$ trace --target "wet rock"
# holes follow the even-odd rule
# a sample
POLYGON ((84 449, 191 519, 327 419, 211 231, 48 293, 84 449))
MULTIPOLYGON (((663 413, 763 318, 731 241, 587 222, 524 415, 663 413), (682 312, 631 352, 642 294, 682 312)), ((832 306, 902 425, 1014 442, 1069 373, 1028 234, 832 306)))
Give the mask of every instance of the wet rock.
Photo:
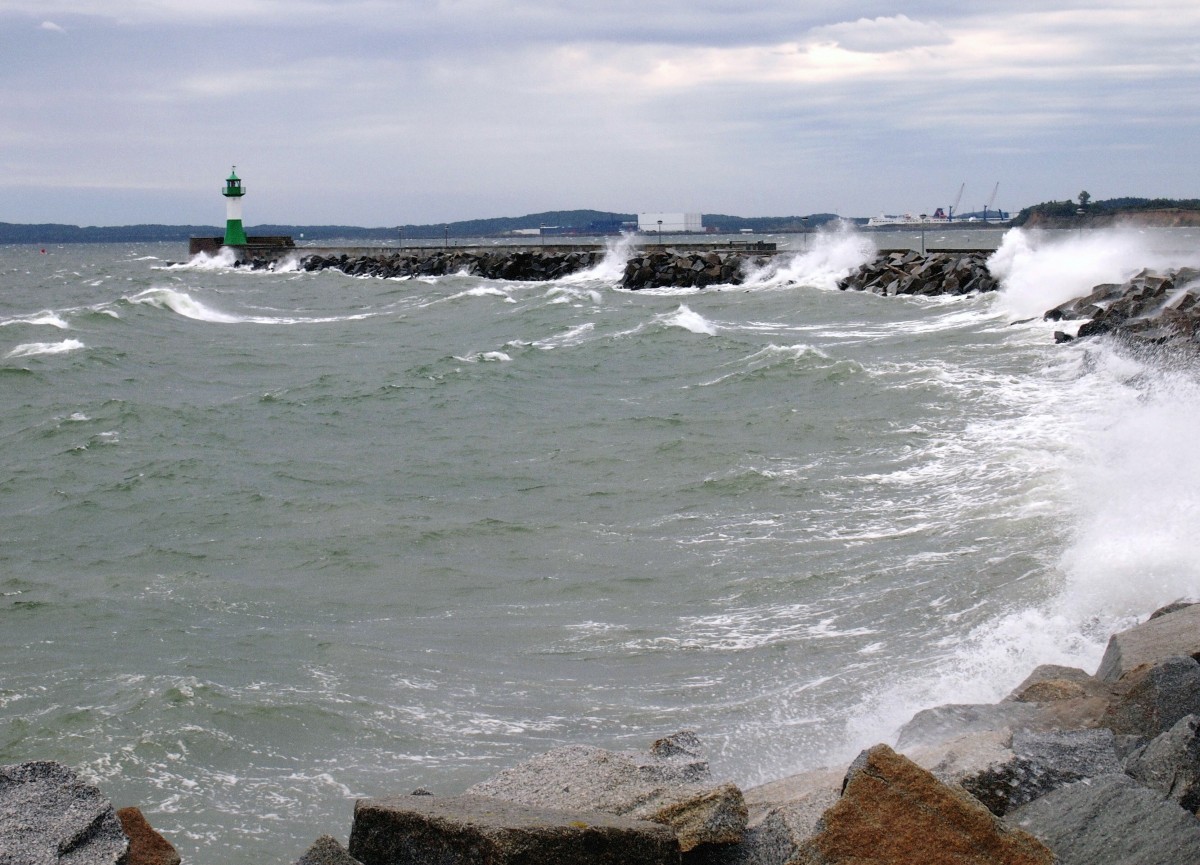
POLYGON ((1200 271, 1192 268, 1180 268, 1161 273, 1145 269, 1124 283, 1098 285, 1087 296, 1069 301, 1045 312, 1044 318, 1049 321, 1088 319, 1077 331, 1078 338, 1114 334, 1135 344, 1185 347, 1193 351, 1200 346, 1200 271))
POLYGON ((802 847, 813 835, 822 814, 838 800, 845 772, 841 770, 820 769, 791 776, 746 791, 745 796, 749 810, 749 822, 742 841, 736 844, 701 847, 691 853, 687 865, 790 865, 796 861, 802 847))
POLYGON ((1058 858, 1060 865, 1159 865, 1200 862, 1200 821, 1174 803, 1139 785, 1127 775, 1115 774, 1064 786, 1014 810, 1004 819, 1009 825, 1022 829, 1043 841, 1058 858))
POLYGON ((1111 636, 1095 677, 1108 682, 1116 682, 1127 672, 1139 666, 1156 663, 1168 657, 1181 655, 1194 656, 1200 653, 1200 604, 1186 604, 1169 611, 1161 610, 1147 621, 1127 630, 1111 636))
POLYGON ((592 251, 564 253, 516 251, 475 253, 464 250, 438 250, 428 252, 357 257, 309 255, 300 260, 301 269, 311 272, 334 268, 351 276, 382 278, 407 278, 417 276, 441 276, 463 272, 491 279, 530 281, 547 281, 596 266, 603 257, 602 253, 592 251))
POLYGON ((1124 765, 1125 772, 1146 787, 1156 790, 1194 814, 1200 807, 1200 715, 1188 715, 1177 722, 1173 727, 1130 755, 1124 765))
POLYGON ((852 289, 886 295, 906 294, 926 296, 996 291, 998 283, 991 275, 986 263, 988 252, 962 254, 933 252, 925 254, 909 251, 883 254, 861 266, 858 270, 839 281, 838 287, 843 290, 852 289))
MULTIPOLYGON (((633 290, 660 287, 703 287, 716 284, 741 284, 750 261, 743 254, 734 252, 680 253, 674 250, 667 249, 643 252, 628 260, 621 281, 622 287, 633 290)), ((754 262, 760 266, 765 260, 760 258, 754 262)))
POLYGON ((885 745, 878 745, 862 753, 849 768, 841 798, 821 817, 816 834, 802 846, 794 862, 806 865, 905 865, 909 863, 969 865, 1053 865, 1051 851, 1026 832, 1005 825, 969 795, 944 783, 885 745))
POLYGON ((536 808, 509 801, 477 796, 446 797, 402 796, 356 802, 349 854, 366 865, 543 865, 678 865, 681 855, 674 834, 662 825, 607 814, 536 808))
POLYGON ((128 858, 124 865, 180 865, 182 859, 173 845, 153 828, 137 807, 126 807, 115 812, 125 834, 129 839, 129 849, 128 858))
POLYGON ((1200 714, 1200 663, 1190 657, 1179 656, 1166 659, 1157 665, 1139 667, 1124 675, 1118 684, 1119 694, 1104 714, 1101 724, 1116 733, 1153 738, 1168 730, 1184 717, 1191 714, 1200 714))
POLYGON ((1121 771, 1113 735, 1108 729, 1054 732, 1017 731, 1013 735, 1010 758, 958 779, 960 785, 988 808, 994 815, 1003 816, 1011 810, 1066 784, 1121 771))
POLYGON ((721 844, 739 841, 747 825, 748 813, 741 790, 731 784, 713 784, 698 739, 688 730, 656 742, 647 754, 609 751, 591 746, 567 746, 539 755, 468 789, 468 795, 489 796, 539 807, 572 810, 597 811, 661 823, 674 829, 684 852, 703 844, 721 844))
POLYGON ((904 755, 946 784, 960 785, 964 778, 975 776, 1002 766, 1015 758, 1012 749, 1013 731, 1005 728, 1000 730, 989 730, 964 734, 936 744, 910 746, 903 750, 904 755))
POLYGON ((122 865, 129 849, 129 842, 111 805, 95 787, 79 779, 74 770, 55 762, 34 761, 15 765, 0 766, 0 862, 9 865, 122 865))
POLYGON ((325 835, 318 838, 293 865, 363 865, 360 861, 351 856, 345 848, 333 836, 325 835))
POLYGON ((1107 700, 1114 696, 1111 686, 1081 669, 1052 665, 1040 665, 1005 698, 1005 702, 1020 702, 1037 703, 1056 702, 1091 697, 1098 697, 1107 700))
POLYGON ((1038 720, 1039 708, 1032 704, 1012 702, 993 704, 952 704, 939 706, 918 712, 900 731, 897 746, 901 751, 918 746, 928 746, 950 741, 972 733, 1003 731, 1010 735, 1013 729, 1030 726, 1038 720))

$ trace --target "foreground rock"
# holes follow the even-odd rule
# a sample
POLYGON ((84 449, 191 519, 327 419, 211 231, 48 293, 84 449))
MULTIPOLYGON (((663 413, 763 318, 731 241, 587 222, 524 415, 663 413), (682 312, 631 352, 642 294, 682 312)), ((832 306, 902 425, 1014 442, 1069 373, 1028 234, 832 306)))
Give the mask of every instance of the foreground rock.
POLYGON ((1116 774, 1063 787, 1015 810, 1006 821, 1042 839, 1063 865, 1164 865, 1200 862, 1200 821, 1176 804, 1141 786, 1128 776, 1116 774))
POLYGON ((413 795, 357 802, 348 853, 365 865, 575 865, 679 865, 679 846, 672 832, 661 825, 611 815, 535 808, 512 802, 477 796, 441 797, 413 795))
MULTIPOLYGON (((1200 323, 1200 271, 1193 268, 1180 268, 1161 273, 1146 269, 1122 284, 1097 285, 1089 295, 1069 301, 1046 312, 1044 318, 1052 321, 1089 319, 1078 329, 1077 338, 1112 333, 1139 344, 1168 345, 1196 349, 1200 323)), ((1065 334, 1057 334, 1061 342, 1072 338, 1065 334)))
POLYGON ((1156 612, 1145 622, 1127 630, 1111 636, 1096 674, 1097 678, 1114 683, 1138 667, 1156 662, 1171 656, 1194 656, 1200 653, 1200 604, 1177 603, 1156 612))
POLYGON ((123 865, 130 846, 113 807, 94 786, 80 780, 74 771, 58 763, 38 761, 0 767, 0 861, 7 865, 54 865, 60 863, 75 865, 123 865))
POLYGON ((731 784, 713 784, 696 734, 685 731, 655 742, 648 753, 614 752, 590 746, 571 746, 555 749, 504 771, 467 791, 469 795, 488 796, 534 806, 567 810, 596 811, 664 824, 674 831, 684 852, 703 844, 725 844, 740 841, 747 825, 748 813, 741 790, 731 784))
POLYGON ((910 863, 940 865, 1053 865, 1053 855, 1042 843, 1024 831, 1005 825, 972 797, 937 780, 932 775, 885 745, 878 745, 862 753, 849 768, 841 797, 821 818, 815 835, 802 847, 794 861, 806 865, 906 865, 910 863))
POLYGON ((957 295, 998 290, 998 283, 992 276, 986 264, 989 253, 923 253, 909 251, 883 254, 840 281, 837 286, 843 290, 851 289, 885 295, 957 295))
POLYGON ((327 835, 318 838, 293 865, 363 865, 358 859, 353 858, 337 840, 331 836, 327 835))
POLYGON ((137 807, 127 807, 116 811, 124 834, 129 838, 129 850, 128 857, 124 865, 180 865, 182 859, 173 845, 152 827, 137 807))
POLYGON ((1172 728, 1133 753, 1124 764, 1125 772, 1147 788, 1155 790, 1193 814, 1200 810, 1200 716, 1188 715, 1175 724, 1172 728))

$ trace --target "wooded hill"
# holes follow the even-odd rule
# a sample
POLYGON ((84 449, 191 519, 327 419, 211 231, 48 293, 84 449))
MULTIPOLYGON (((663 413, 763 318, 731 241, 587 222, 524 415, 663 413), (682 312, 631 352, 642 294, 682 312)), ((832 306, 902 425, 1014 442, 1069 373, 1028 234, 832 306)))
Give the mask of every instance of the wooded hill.
MULTIPOLYGON (((247 234, 261 236, 290 235, 297 239, 314 240, 349 239, 367 241, 397 241, 402 231, 404 239, 424 239, 498 236, 521 230, 537 229, 553 235, 614 235, 636 224, 637 215, 587 210, 541 212, 517 217, 504 217, 434 224, 375 227, 340 225, 282 225, 266 224, 247 226, 247 234)), ((185 242, 191 236, 218 236, 224 233, 224 226, 143 224, 105 227, 58 224, 17 224, 0 222, 0 243, 31 244, 90 242, 185 242)), ((721 233, 736 233, 744 229, 759 233, 797 232, 805 229, 804 216, 744 217, 717 214, 703 214, 703 224, 721 233)), ((834 214, 814 214, 807 217, 810 230, 838 217, 834 214)))
POLYGON ((1086 197, 1085 192, 1082 202, 1070 200, 1045 202, 1022 209, 1012 221, 1013 226, 1035 225, 1050 227, 1084 222, 1111 221, 1122 215, 1130 215, 1169 212, 1183 212, 1200 218, 1200 199, 1176 199, 1124 197, 1096 201, 1086 197))

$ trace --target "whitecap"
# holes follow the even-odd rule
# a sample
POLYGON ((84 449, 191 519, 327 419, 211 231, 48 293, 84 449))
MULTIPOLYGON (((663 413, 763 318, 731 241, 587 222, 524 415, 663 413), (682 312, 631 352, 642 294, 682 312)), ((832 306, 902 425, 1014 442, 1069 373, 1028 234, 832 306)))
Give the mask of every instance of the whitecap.
POLYGON ((12 358, 63 354, 86 347, 80 340, 69 339, 55 343, 30 343, 18 345, 11 350, 6 356, 12 358))
POLYGON ((511 362, 513 357, 502 351, 487 351, 474 353, 464 356, 453 356, 455 360, 468 363, 489 362, 511 362))
POLYGON ((659 316, 656 320, 667 326, 682 328, 696 334, 715 335, 718 331, 718 326, 682 303, 675 312, 659 316))
POLYGON ((32 325, 43 325, 55 327, 61 329, 69 329, 68 323, 57 313, 49 310, 27 316, 20 316, 0 321, 0 327, 19 324, 32 325))
POLYGON ((315 324, 362 320, 372 317, 378 313, 364 313, 351 315, 322 317, 258 316, 235 315, 216 310, 197 300, 186 293, 169 288, 150 288, 126 298, 130 303, 141 304, 169 310, 190 319, 214 323, 241 323, 273 325, 315 324))

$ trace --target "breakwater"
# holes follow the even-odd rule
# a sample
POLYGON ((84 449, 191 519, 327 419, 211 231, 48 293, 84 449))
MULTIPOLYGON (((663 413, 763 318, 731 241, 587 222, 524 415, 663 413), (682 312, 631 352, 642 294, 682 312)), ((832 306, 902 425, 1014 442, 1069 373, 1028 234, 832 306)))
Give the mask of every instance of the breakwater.
MULTIPOLYGON (((522 281, 547 281, 596 267, 608 253, 600 249, 465 248, 436 250, 308 250, 297 260, 300 268, 307 271, 334 269, 355 277, 405 278, 463 273, 491 279, 522 281)), ((886 250, 839 282, 839 288, 871 291, 881 294, 963 294, 996 290, 998 284, 986 267, 987 252, 962 250, 926 252, 886 250)), ((632 252, 623 268, 620 286, 632 290, 663 287, 686 288, 741 284, 751 270, 764 268, 779 251, 772 245, 759 243, 732 248, 721 246, 656 247, 632 252)), ((275 267, 274 259, 253 259, 245 263, 254 269, 275 267)))

